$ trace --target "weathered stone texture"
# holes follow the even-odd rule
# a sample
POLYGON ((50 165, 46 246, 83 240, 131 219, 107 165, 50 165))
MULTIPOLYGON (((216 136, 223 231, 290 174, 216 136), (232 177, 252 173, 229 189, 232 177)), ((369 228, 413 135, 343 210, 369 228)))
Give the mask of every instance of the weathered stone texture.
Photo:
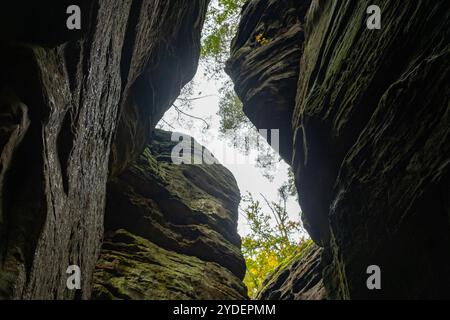
POLYGON ((51 1, 46 3, 20 0, 3 2, 0 6, 0 108, 1 145, 0 198, 0 298, 89 298, 92 275, 99 251, 103 232, 103 217, 111 146, 114 140, 111 168, 115 175, 142 151, 151 129, 178 94, 182 86, 193 76, 198 62, 201 30, 208 0, 177 0, 163 1, 141 0, 51 1), (77 293, 66 289, 66 268, 73 264, 80 265, 83 277, 82 290, 77 293), (79 4, 82 12, 82 31, 71 31, 66 28, 66 9, 69 4, 79 4))
POLYGON ((248 1, 243 9, 239 30, 232 44, 231 56, 226 65, 226 70, 234 82, 236 92, 243 103, 243 109, 245 113, 258 129, 279 129, 281 142, 280 149, 280 154, 289 163, 292 155, 292 139, 291 122, 299 72, 299 62, 302 52, 302 46, 304 39, 304 17, 311 1, 288 0, 284 1, 268 0, 248 1), (260 40, 266 38, 267 44, 260 40))
MULTIPOLYGON (((95 280, 96 285, 94 294, 99 298, 111 296, 118 298, 162 299, 242 299, 246 297, 246 290, 242 282, 245 272, 245 263, 240 250, 240 238, 237 233, 238 208, 240 195, 235 179, 229 171, 220 164, 173 164, 171 158, 174 147, 179 141, 171 141, 171 132, 156 130, 151 143, 132 166, 109 183, 105 217, 106 239, 97 268, 95 280), (132 234, 124 244, 115 240, 117 233, 123 234, 121 228, 132 234)), ((193 153, 197 159, 207 163, 212 163, 214 159, 207 149, 195 142, 191 144, 193 153)))
MULTIPOLYGON (((289 56, 290 49, 277 50, 273 45, 287 40, 285 33, 280 32, 261 50, 268 51, 264 57, 251 53, 241 58, 241 38, 251 38, 259 32, 250 15, 252 6, 270 8, 273 2, 252 0, 247 5, 232 52, 229 71, 236 83, 236 90, 246 106, 248 93, 263 87, 265 95, 273 94, 268 101, 286 101, 284 118, 290 113, 292 141, 284 141, 292 156, 291 163, 294 170, 306 227, 316 243, 324 247, 324 282, 329 297, 338 299, 383 298, 450 298, 450 213, 449 209, 450 141, 449 74, 450 38, 450 3, 446 1, 313 1, 305 19, 290 11, 271 13, 274 17, 283 16, 278 25, 281 31, 285 15, 290 13, 293 20, 304 21, 304 42, 296 44, 301 52, 289 56), (285 74, 298 69, 295 102, 276 91, 285 84, 276 84, 274 88, 261 86, 266 82, 255 81, 277 66, 286 66, 278 74, 285 74), (374 263, 382 268, 383 290, 369 291, 366 286, 366 268, 374 263), (366 26, 367 8, 374 4, 380 6, 382 14, 382 30, 369 30, 366 26), (286 57, 281 65, 271 59, 265 60, 272 53, 286 57), (247 66, 263 66, 251 68, 252 78, 239 76, 249 74, 247 66)), ((259 119, 278 110, 277 102, 270 102, 265 105, 269 112, 261 111, 259 119)), ((249 117, 257 125, 259 120, 249 117)), ((302 9, 302 2, 295 5, 302 9)))

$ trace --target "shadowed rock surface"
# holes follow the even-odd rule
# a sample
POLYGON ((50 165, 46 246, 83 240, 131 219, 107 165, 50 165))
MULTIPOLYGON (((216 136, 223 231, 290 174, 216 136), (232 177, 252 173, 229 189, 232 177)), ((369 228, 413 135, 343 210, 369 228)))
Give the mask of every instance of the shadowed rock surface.
MULTIPOLYGON (((245 271, 236 226, 239 195, 234 178, 220 165, 171 166, 166 133, 157 133, 161 142, 150 143, 152 129, 196 71, 200 49, 200 33, 209 0, 86 0, 37 2, 18 0, 1 2, 0 8, 0 299, 86 299, 91 296, 93 273, 96 268, 95 298, 196 298, 233 299, 246 297, 241 280, 245 271), (66 28, 66 7, 78 3, 82 13, 82 30, 72 32, 66 28), (74 264, 81 266, 82 290, 66 290, 67 267, 74 264), (103 234, 105 207, 107 233, 103 234), (98 262, 102 239, 106 241, 98 262)), ((250 0, 245 6, 227 70, 235 81, 237 93, 244 103, 244 111, 259 129, 281 129, 280 155, 293 166, 305 226, 321 250, 315 249, 275 272, 260 297, 271 299, 323 299, 323 284, 328 299, 419 298, 450 298, 450 34, 450 2, 446 0, 387 1, 313 0, 250 0), (382 11, 382 30, 366 29, 367 7, 377 3, 382 11), (367 266, 376 264, 381 268, 382 290, 367 290, 367 266)))
MULTIPOLYGON (((109 183, 105 221, 106 237, 95 275, 94 296, 98 298, 179 299, 245 299, 246 290, 242 282, 245 272, 245 263, 240 250, 240 238, 237 233, 238 208, 240 195, 235 179, 229 171, 220 164, 172 164, 171 153, 178 141, 171 141, 171 132, 156 130, 152 138, 152 142, 132 166, 109 183), (124 228, 128 231, 116 231, 124 228)), ((192 149, 192 160, 207 163, 216 162, 208 150, 193 141, 188 150, 192 149)))
MULTIPOLYGON (((280 21, 269 24, 280 29, 271 32, 270 43, 254 51, 266 51, 265 55, 241 54, 246 47, 241 39, 254 39, 262 30, 253 16, 274 7, 274 1, 251 0, 246 5, 227 69, 235 81, 237 92, 244 104, 244 110, 258 127, 260 118, 269 115, 268 122, 275 112, 291 124, 292 140, 283 142, 292 155, 290 162, 294 170, 305 226, 316 243, 323 247, 324 281, 328 297, 334 299, 397 298, 450 298, 450 172, 450 87, 450 2, 442 1, 313 1, 305 19, 293 9, 270 13, 280 21), (297 70, 296 99, 289 98, 280 91, 288 81, 265 87, 265 75, 276 68, 281 75, 297 70), (285 33, 284 21, 289 20, 286 15, 293 21, 304 21, 304 39, 295 45, 302 50, 291 55, 292 47, 281 48, 275 45, 289 40, 289 34, 285 33), (271 111, 262 111, 255 117, 247 112, 254 90, 276 102, 264 106, 271 111), (372 4, 380 5, 382 13, 382 30, 370 30, 366 27, 367 9, 372 4), (368 290, 366 268, 374 264, 380 266, 382 273, 382 290, 368 290), (272 54, 285 57, 282 65, 271 59, 265 60, 272 54), (278 113, 278 101, 284 101, 284 112, 278 113)), ((267 126, 275 127, 284 122, 276 118, 267 126)), ((300 8, 309 1, 298 1, 293 7, 300 8)), ((281 151, 285 158, 290 153, 281 151)))
MULTIPOLYGON (((299 72, 299 62, 302 52, 302 47, 304 39, 304 17, 311 1, 288 0, 284 1, 270 0, 257 0, 247 2, 243 9, 239 31, 232 43, 231 56, 227 63, 226 70, 234 82, 236 92, 243 103, 244 112, 258 129, 280 129, 280 155, 289 162, 292 155, 292 139, 291 122, 297 87, 299 72), (266 39, 267 43, 261 42, 262 37, 266 39)), ((271 141, 270 135, 267 140, 271 141)))
POLYGON ((326 298, 326 293, 322 278, 322 265, 321 260, 322 249, 313 243, 299 253, 290 258, 276 269, 265 281, 262 289, 257 296, 257 300, 322 300, 326 298))
POLYGON ((92 287, 91 281, 103 234, 103 225, 108 167, 115 176, 142 152, 153 127, 178 94, 183 85, 191 79, 196 70, 199 56, 200 35, 208 0, 169 0, 165 1, 141 0, 50 1, 45 3, 19 0, 2 2, 0 6, 0 125, 1 129, 0 212, 0 298, 37 299, 88 298, 92 287), (70 3, 79 5, 82 13, 82 31, 71 31, 66 28, 66 9, 70 3), (82 291, 70 291, 66 289, 67 267, 74 264, 81 266, 82 280, 82 291))

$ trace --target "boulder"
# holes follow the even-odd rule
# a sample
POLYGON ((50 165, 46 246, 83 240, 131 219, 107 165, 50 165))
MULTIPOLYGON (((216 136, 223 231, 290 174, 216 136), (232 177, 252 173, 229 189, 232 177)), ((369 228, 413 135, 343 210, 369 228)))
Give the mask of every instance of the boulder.
MULTIPOLYGON (((178 136, 173 139, 170 132, 156 130, 152 137, 152 142, 129 168, 108 184, 107 203, 105 217, 105 240, 95 274, 95 296, 105 298, 106 291, 116 298, 163 299, 231 299, 246 298, 246 289, 242 282, 245 274, 245 262, 240 250, 241 244, 237 231, 238 207, 240 200, 240 193, 234 177, 226 168, 219 164, 175 164, 172 160, 172 151, 178 143, 178 136), (128 234, 125 242, 117 241, 117 236, 122 240, 123 231, 128 234), (197 285, 199 281, 205 282, 201 286, 197 285)), ((192 139, 184 138, 191 142, 193 156, 213 158, 211 153, 192 139)), ((205 163, 217 162, 217 160, 204 158, 205 163)))

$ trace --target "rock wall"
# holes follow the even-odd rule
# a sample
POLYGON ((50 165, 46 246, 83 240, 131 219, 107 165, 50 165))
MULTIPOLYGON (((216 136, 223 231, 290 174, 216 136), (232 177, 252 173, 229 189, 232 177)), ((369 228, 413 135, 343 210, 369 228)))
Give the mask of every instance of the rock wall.
MULTIPOLYGON (((226 65, 226 70, 236 84, 235 90, 244 105, 243 110, 257 128, 268 129, 279 129, 281 143, 279 152, 288 163, 292 156, 292 134, 291 125, 293 109, 292 107, 295 102, 297 81, 299 72, 299 62, 302 52, 302 46, 304 39, 304 17, 311 1, 288 0, 284 1, 267 0, 248 1, 243 9, 239 31, 232 43, 231 56, 226 65)), ((272 140, 269 134, 268 141, 272 140)))
POLYGON ((0 298, 48 299, 55 298, 88 298, 92 287, 91 280, 101 245, 107 181, 110 174, 116 176, 143 151, 152 128, 179 93, 180 89, 194 74, 199 58, 200 35, 208 0, 168 0, 164 1, 142 0, 49 1, 45 2, 19 0, 0 3, 0 137, 0 298), (66 8, 72 4, 80 5, 83 25, 80 31, 72 31, 66 28, 66 8), (70 291, 66 289, 67 267, 74 264, 80 266, 83 280, 81 291, 70 291))
POLYGON ((262 288, 257 296, 257 300, 322 300, 327 298, 322 275, 323 267, 321 259, 323 249, 312 243, 306 247, 283 263, 272 272, 264 282, 262 288))
MULTIPOLYGON (((171 138, 171 133, 157 130, 154 134, 151 143, 132 166, 109 183, 105 219, 105 240, 95 274, 94 298, 103 299, 117 298, 126 299, 243 299, 247 297, 246 289, 242 282, 245 274, 245 263, 240 250, 240 238, 237 233, 238 207, 240 200, 240 193, 233 175, 220 164, 194 164, 198 162, 211 163, 216 162, 209 151, 192 140, 188 146, 192 147, 193 164, 172 164, 172 151, 178 142, 178 137, 174 136, 175 143, 171 138)), ((183 142, 191 140, 184 137, 183 142)))
POLYGON ((285 147, 281 153, 291 164, 294 170, 302 208, 304 225, 316 243, 323 247, 324 281, 328 297, 334 299, 401 298, 450 298, 450 197, 450 110, 449 106, 450 6, 449 1, 318 1, 312 1, 307 15, 303 9, 310 1, 288 1, 250 0, 244 9, 227 70, 235 82, 237 92, 244 104, 244 111, 259 128, 271 128, 287 122, 285 147), (367 9, 371 4, 381 7, 382 25, 381 30, 370 30, 366 27, 367 9), (382 290, 369 290, 366 285, 368 265, 377 265, 381 268, 382 290), (286 21, 294 21, 303 36, 294 38, 294 45, 282 47, 281 43, 291 43, 291 33, 287 32, 286 21), (263 45, 254 39, 261 33, 266 34, 269 42, 263 45), (295 87, 295 98, 280 89, 295 87), (262 98, 257 106, 253 103, 254 91, 262 98), (275 112, 281 119, 270 120, 275 112), (283 57, 282 62, 274 57, 283 57))

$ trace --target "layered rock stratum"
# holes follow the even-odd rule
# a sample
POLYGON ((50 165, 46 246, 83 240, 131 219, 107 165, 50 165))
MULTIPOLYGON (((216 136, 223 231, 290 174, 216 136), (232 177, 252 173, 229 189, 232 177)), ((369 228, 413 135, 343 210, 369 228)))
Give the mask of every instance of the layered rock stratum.
POLYGON ((227 71, 235 82, 236 91, 244 105, 244 112, 259 129, 278 128, 285 131, 280 153, 293 167, 303 213, 304 224, 314 241, 323 248, 323 281, 329 299, 411 298, 450 298, 450 206, 448 201, 450 194, 450 81, 450 2, 443 1, 295 1, 251 0, 244 7, 238 33, 233 43, 227 71), (382 290, 369 290, 366 284, 370 264, 379 266, 382 273, 382 290), (366 28, 367 10, 373 4, 381 8, 382 25, 380 30, 366 28), (259 43, 257 35, 263 35, 269 42, 259 43))
POLYGON ((0 297, 10 299, 57 299, 90 298, 93 272, 100 250, 103 234, 106 188, 109 177, 120 173, 141 154, 155 125, 196 71, 200 50, 200 36, 209 0, 131 0, 31 1, 3 1, 0 5, 0 125, 1 129, 0 218, 0 297), (82 282, 81 290, 68 290, 66 284, 67 276, 66 271, 69 265, 77 265, 81 268, 82 282), (81 10, 81 30, 69 30, 66 26, 68 5, 78 5, 81 10))
POLYGON ((173 158, 181 155, 172 153, 178 143, 178 134, 173 137, 170 132, 157 130, 152 137, 152 142, 129 168, 108 184, 107 201, 105 216, 105 239, 95 273, 94 282, 94 298, 102 299, 247 299, 247 293, 242 281, 245 274, 245 263, 240 249, 241 245, 240 238, 237 232, 238 210, 240 199, 240 193, 233 175, 214 158, 209 151, 188 136, 183 136, 183 143, 187 141, 191 147, 181 152, 190 152, 189 163, 181 164, 173 164, 173 158))

